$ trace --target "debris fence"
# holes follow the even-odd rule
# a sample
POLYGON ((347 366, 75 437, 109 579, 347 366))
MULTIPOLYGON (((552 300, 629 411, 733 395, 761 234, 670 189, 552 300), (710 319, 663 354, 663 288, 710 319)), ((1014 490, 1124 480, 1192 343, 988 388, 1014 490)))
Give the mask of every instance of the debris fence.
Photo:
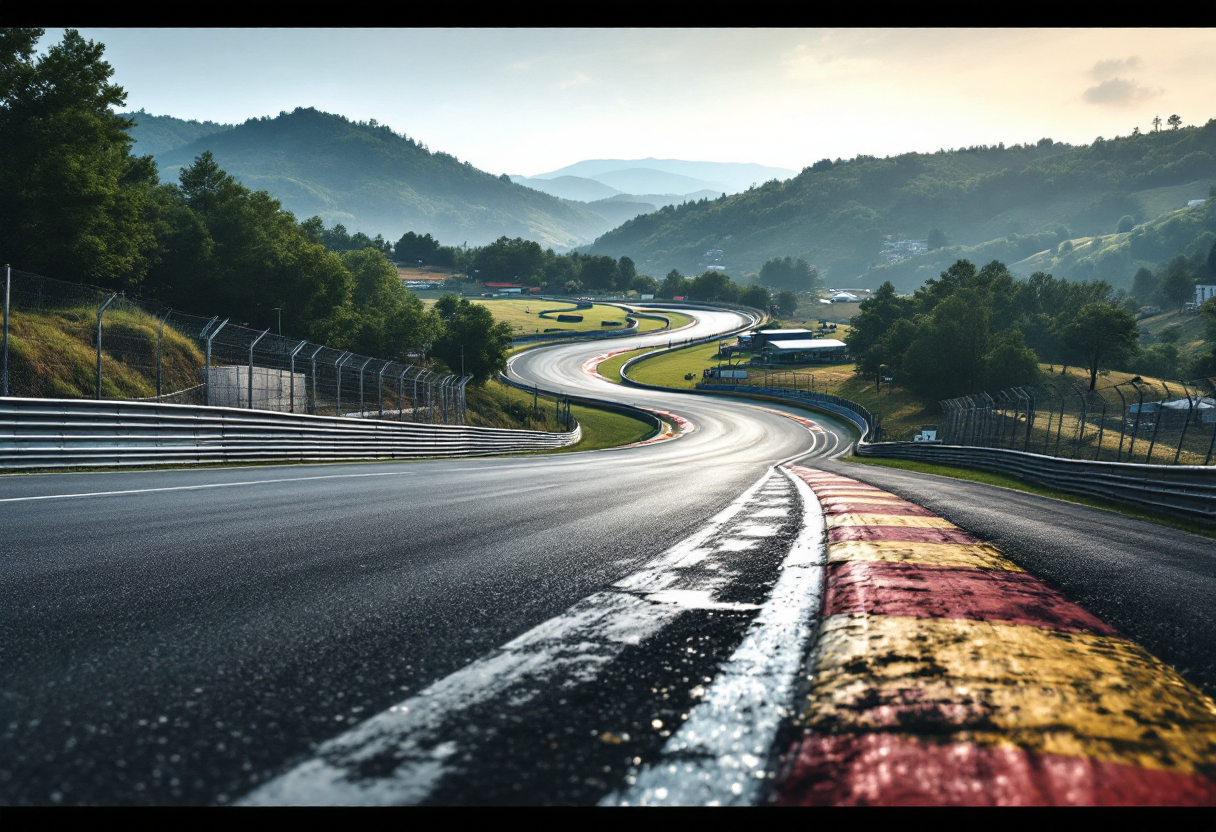
POLYGON ((940 401, 943 417, 937 437, 944 444, 1017 450, 1072 459, 1134 463, 1211 465, 1216 444, 1216 383, 1206 378, 1186 382, 1148 381, 1137 378, 1091 390, 1073 383, 1028 386, 940 401))
POLYGON ((146 401, 438 424, 466 424, 465 388, 470 378, 432 372, 425 367, 425 353, 408 362, 366 356, 235 324, 226 318, 189 315, 153 301, 103 291, 3 267, 3 359, 0 395, 8 397, 146 401))

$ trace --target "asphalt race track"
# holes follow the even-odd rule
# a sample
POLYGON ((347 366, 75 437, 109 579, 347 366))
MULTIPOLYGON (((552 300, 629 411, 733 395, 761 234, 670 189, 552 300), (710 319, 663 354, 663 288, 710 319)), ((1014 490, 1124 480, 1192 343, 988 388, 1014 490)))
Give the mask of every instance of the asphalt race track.
MULTIPOLYGON (((0 477, 0 616, 3 650, 0 804, 427 803, 462 804, 627 802, 638 779, 681 752, 703 762, 677 785, 697 802, 696 784, 727 782, 713 765, 744 767, 736 802, 760 802, 808 639, 819 588, 799 568, 823 531, 805 485, 773 465, 792 458, 876 482, 1009 549, 1010 556, 1143 642, 1194 681, 1212 690, 1211 618, 1216 596, 1210 541, 1124 518, 973 486, 827 461, 847 451, 855 434, 836 420, 781 405, 627 388, 588 375, 580 368, 607 348, 594 342, 541 347, 516 356, 510 374, 523 383, 676 413, 688 426, 678 438, 631 448, 516 458, 0 477), (740 661, 752 662, 760 689, 730 687, 740 661), (673 747, 673 736, 718 737, 697 748, 673 747)), ((682 338, 726 332, 743 324, 735 313, 703 310, 682 338)), ((612 348, 667 342, 662 334, 613 340, 612 348)))

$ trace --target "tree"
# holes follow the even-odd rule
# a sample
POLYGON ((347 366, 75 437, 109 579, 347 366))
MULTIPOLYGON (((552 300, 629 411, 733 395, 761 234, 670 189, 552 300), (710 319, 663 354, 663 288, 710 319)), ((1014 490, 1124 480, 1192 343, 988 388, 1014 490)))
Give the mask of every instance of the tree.
POLYGON ((1130 215, 1125 215, 1119 219, 1117 227, 1117 233, 1125 233, 1131 231, 1135 226, 1135 218, 1130 215))
POLYGON ((628 288, 641 294, 657 295, 660 289, 660 284, 653 278, 647 275, 638 275, 629 283, 628 288))
POLYGON ((1149 269, 1142 267, 1137 270, 1133 278, 1131 293, 1141 304, 1146 305, 1152 303, 1156 298, 1160 289, 1160 281, 1149 269))
POLYGON ((665 277, 661 285, 660 296, 669 299, 676 297, 681 297, 687 295, 689 290, 688 287, 689 281, 681 275, 679 271, 672 269, 665 277))
POLYGON ((1180 128, 1182 121, 1179 115, 1175 114, 1167 118, 1167 122, 1171 127, 1172 129, 1176 130, 1180 128))
POLYGON ((786 289, 794 291, 810 291, 821 285, 818 271, 804 259, 787 257, 770 259, 762 265, 759 275, 759 283, 775 289, 786 289))
POLYGON ((634 261, 630 258, 626 256, 622 256, 618 262, 618 281, 620 286, 628 287, 637 275, 636 267, 634 261))
POLYGON ((595 291, 606 292, 613 290, 617 285, 619 278, 619 268, 617 262, 608 256, 589 256, 582 261, 579 272, 579 280, 585 288, 595 291))
POLYGON ((1159 116, 1155 116, 1152 122, 1154 128, 1154 132, 1159 132, 1160 126, 1162 122, 1159 116))
POLYGON ((946 234, 939 229, 934 228, 929 231, 927 239, 927 248, 930 250, 940 249, 949 245, 949 240, 946 234))
POLYGON ((1066 347, 1090 370, 1090 391, 1096 388, 1096 378, 1101 365, 1126 357, 1135 351, 1139 334, 1134 317, 1119 305, 1111 302, 1085 304, 1074 314, 1062 318, 1058 323, 1061 338, 1066 347))
POLYGON ((741 305, 747 306, 767 312, 772 301, 769 290, 763 286, 753 284, 743 289, 739 294, 738 301, 741 305))
POLYGON ((783 290, 776 295, 776 305, 779 314, 784 317, 789 317, 794 315, 797 311, 799 304, 799 298, 795 293, 787 290, 783 290))
POLYGON ((1188 301, 1192 300, 1195 293, 1195 282, 1187 258, 1183 255, 1177 255, 1167 265, 1160 286, 1160 294, 1166 305, 1181 307, 1188 301))
POLYGON ((983 290, 963 287, 941 301, 927 318, 921 320, 902 360, 902 375, 911 388, 923 397, 938 400, 980 390, 985 380, 986 359, 991 349, 991 306, 983 290))
POLYGON ((157 186, 156 168, 150 157, 130 157, 131 139, 126 131, 134 122, 112 111, 125 103, 126 91, 109 81, 114 70, 102 57, 105 45, 83 39, 75 29, 66 30, 62 40, 36 59, 33 54, 43 29, 0 29, 0 250, 11 263, 67 279, 84 279, 116 288, 135 287, 148 271, 156 242, 148 217, 152 192, 157 186))
POLYGON ((730 277, 723 272, 717 271, 706 271, 691 281, 690 292, 693 298, 699 300, 734 302, 738 300, 739 294, 739 289, 733 282, 730 277))
POLYGON ((432 346, 432 354, 455 373, 461 372, 462 364, 465 373, 471 376, 473 384, 480 385, 505 369, 507 356, 511 343, 512 333, 510 325, 504 322, 495 322, 489 309, 483 305, 472 303, 467 299, 453 294, 445 294, 435 303, 435 309, 443 323, 442 333, 432 346))

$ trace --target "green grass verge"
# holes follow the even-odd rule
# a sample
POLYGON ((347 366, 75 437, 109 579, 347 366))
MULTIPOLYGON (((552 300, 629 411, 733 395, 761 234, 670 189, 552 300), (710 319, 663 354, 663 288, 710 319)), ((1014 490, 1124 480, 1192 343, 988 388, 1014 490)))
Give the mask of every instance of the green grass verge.
POLYGON ((562 451, 573 451, 594 450, 615 447, 645 440, 653 434, 653 426, 649 423, 615 411, 587 406, 571 405, 571 412, 582 428, 583 436, 579 443, 562 451))
POLYGON ((1169 527, 1216 539, 1216 528, 1160 515, 1152 512, 1096 498, 1059 491, 1023 481, 1012 476, 908 460, 865 458, 852 456, 844 458, 845 462, 891 468, 941 476, 996 486, 1110 511, 1137 519, 1145 520, 1169 527))

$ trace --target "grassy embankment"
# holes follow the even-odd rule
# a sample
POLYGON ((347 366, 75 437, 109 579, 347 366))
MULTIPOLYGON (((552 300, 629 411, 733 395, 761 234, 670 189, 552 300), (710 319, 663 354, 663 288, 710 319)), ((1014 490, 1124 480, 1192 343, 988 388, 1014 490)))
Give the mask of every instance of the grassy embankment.
POLYGON ((1113 511, 1134 518, 1152 521, 1165 526, 1209 537, 1216 538, 1216 529, 1096 498, 1062 492, 1030 483, 1005 475, 907 460, 846 457, 846 462, 884 467, 935 475, 1007 488, 1026 493, 1035 494, 1087 506, 1113 511))
MULTIPOLYGON (((95 307, 85 307, 39 312, 23 312, 13 315, 10 324, 10 370, 16 395, 51 398, 92 398, 96 393, 95 307)), ((120 308, 107 311, 103 333, 102 390, 103 398, 128 399, 153 398, 156 393, 155 361, 159 319, 138 310, 120 308)), ((554 431, 564 430, 554 415, 554 402, 542 397, 539 415, 531 413, 532 396, 492 381, 480 389, 468 389, 469 422, 473 425, 554 431)), ((579 450, 607 447, 646 439, 652 430, 649 424, 619 413, 592 408, 572 407, 572 413, 584 428, 584 438, 575 448, 579 450)), ((167 325, 164 332, 162 391, 166 394, 199 385, 204 359, 197 343, 167 325)))
MULTIPOLYGON (((536 407, 532 394, 493 380, 480 388, 468 388, 469 424, 490 427, 509 427, 556 432, 565 430, 565 426, 557 417, 554 397, 542 395, 536 397, 536 407)), ((628 444, 649 438, 653 431, 651 424, 618 412, 600 408, 571 405, 571 414, 582 427, 582 437, 579 443, 561 451, 602 449, 628 444)))
MULTIPOLYGON (((96 306, 33 312, 22 311, 10 317, 10 376, 14 395, 51 398, 93 398, 97 393, 96 332, 96 306)), ((120 308, 108 310, 104 316, 101 393, 103 398, 135 399, 156 397, 156 360, 159 319, 138 310, 120 308)), ((162 392, 167 393, 199 385, 204 358, 196 342, 167 326, 164 335, 162 370, 162 392)))

